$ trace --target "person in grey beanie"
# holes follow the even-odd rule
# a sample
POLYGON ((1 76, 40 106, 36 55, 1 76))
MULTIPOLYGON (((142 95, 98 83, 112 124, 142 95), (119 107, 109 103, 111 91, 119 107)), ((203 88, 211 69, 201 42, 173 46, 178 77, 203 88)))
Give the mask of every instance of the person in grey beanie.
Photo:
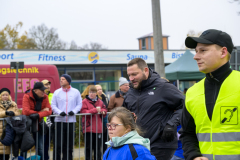
POLYGON ((129 81, 124 77, 120 77, 119 80, 119 88, 120 88, 115 94, 110 97, 110 99, 108 107, 108 111, 110 112, 113 108, 122 106, 124 99, 129 89, 129 81))

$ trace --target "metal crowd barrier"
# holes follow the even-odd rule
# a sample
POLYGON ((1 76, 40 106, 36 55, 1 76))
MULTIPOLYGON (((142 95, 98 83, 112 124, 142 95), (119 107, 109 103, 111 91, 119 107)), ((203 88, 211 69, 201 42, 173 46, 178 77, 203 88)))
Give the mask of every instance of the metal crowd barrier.
MULTIPOLYGON (((68 153, 69 143, 69 123, 67 123, 67 135, 68 139, 67 140, 67 144, 63 144, 63 123, 65 122, 54 122, 55 124, 54 134, 55 142, 58 143, 57 139, 57 135, 61 134, 61 154, 60 158, 63 159, 63 148, 65 148, 66 146, 67 152, 67 159, 65 160, 71 160, 68 154, 72 154, 72 160, 82 160, 83 157, 86 160, 86 143, 90 143, 90 160, 95 160, 102 159, 103 154, 103 145, 105 145, 105 143, 103 140, 104 133, 103 132, 103 117, 104 117, 101 113, 102 126, 98 126, 98 120, 97 116, 100 114, 81 113, 79 114, 75 114, 76 118, 76 122, 78 119, 78 135, 74 134, 76 133, 75 123, 73 123, 73 148, 72 153, 68 153), (96 146, 95 153, 96 153, 93 158, 92 151, 92 144, 93 140, 92 133, 93 128, 92 127, 92 122, 93 116, 96 116, 96 132, 98 131, 98 127, 102 127, 102 133, 100 133, 96 134, 96 146), (83 116, 85 118, 84 129, 86 130, 87 125, 86 122, 87 116, 90 116, 91 121, 90 124, 91 128, 90 137, 90 142, 86 142, 86 131, 84 135, 82 128, 82 120, 83 116), (98 135, 101 134, 101 148, 102 149, 98 150, 98 135), (57 123, 61 123, 61 133, 57 133, 57 123), (75 136, 78 136, 78 146, 75 146, 75 136), (84 148, 82 148, 81 147, 81 138, 84 138, 84 148), (98 157, 98 152, 101 152, 101 157, 98 157), (82 150, 84 149, 84 154, 81 154, 81 150, 82 150), (78 151, 78 154, 74 153, 78 151), (82 135, 81 137, 81 133, 83 133, 82 135)), ((31 160, 33 160, 32 155, 35 155, 37 158, 38 152, 38 143, 42 143, 43 145, 42 152, 42 156, 41 160, 47 160, 45 159, 44 158, 44 147, 45 142, 44 133, 44 127, 42 127, 42 132, 43 138, 42 142, 39 142, 38 139, 40 132, 36 132, 36 139, 35 143, 36 143, 35 149, 35 153, 33 153, 31 148, 27 153, 26 159, 27 157, 31 160)), ((60 160, 58 159, 57 158, 57 144, 53 144, 54 142, 52 138, 51 140, 51 127, 45 126, 48 127, 49 135, 49 142, 48 147, 49 145, 48 152, 49 160, 60 160), (51 150, 51 143, 53 146, 53 150, 51 150), (53 152, 55 155, 55 159, 53 159, 53 152)), ((12 160, 13 156, 12 145, 10 147, 10 152, 9 156, 10 160, 12 160)), ((4 146, 3 156, 3 160, 5 160, 5 149, 6 147, 4 146)), ((0 121, 2 121, 4 126, 4 118, 0 118, 0 121)), ((60 115, 58 115, 52 115, 48 117, 56 117, 60 115)), ((108 129, 107 131, 107 141, 108 139, 108 129)), ((25 154, 21 154, 24 158, 25 158, 25 154)), ((109 114, 110 112, 106 113, 109 114)), ((42 124, 46 125, 45 123, 42 124)))

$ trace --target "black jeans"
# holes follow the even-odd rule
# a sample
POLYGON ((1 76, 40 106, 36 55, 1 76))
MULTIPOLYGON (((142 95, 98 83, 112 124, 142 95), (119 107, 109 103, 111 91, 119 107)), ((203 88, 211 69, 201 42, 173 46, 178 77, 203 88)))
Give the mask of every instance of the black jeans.
MULTIPOLYGON (((49 136, 50 138, 50 142, 51 142, 54 136, 54 129, 52 126, 48 128, 46 135, 44 135, 44 147, 43 145, 44 151, 44 160, 49 160, 49 154, 48 156, 49 146, 49 136)), ((52 125, 54 125, 53 123, 52 125)))
MULTIPOLYGON (((5 154, 5 160, 9 160, 9 156, 10 158, 9 154, 5 154)), ((2 154, 0 154, 0 160, 4 160, 4 155, 2 154)))
POLYGON ((159 148, 151 148, 151 154, 155 156, 157 160, 171 160, 171 159, 173 156, 176 150, 177 149, 159 148))
POLYGON ((62 160, 67 160, 67 156, 68 156, 68 160, 72 160, 73 158, 72 154, 73 152, 73 123, 65 123, 63 121, 63 127, 61 127, 61 122, 57 122, 55 128, 55 137, 53 138, 54 144, 53 160, 55 160, 55 151, 56 153, 56 160, 61 160, 61 153, 63 153, 63 157, 62 160), (69 124, 69 128, 68 129, 68 124, 69 124), (61 143, 62 141, 62 145, 61 147, 61 143), (69 134, 68 132, 69 129, 69 134), (68 147, 67 145, 68 142, 68 147), (62 147, 62 152, 61 150, 62 147))
POLYGON ((97 160, 101 160, 101 140, 102 134, 100 133, 92 133, 92 141, 91 138, 91 133, 85 133, 86 135, 86 151, 85 160, 90 160, 91 144, 92 146, 92 152, 94 152, 94 158, 91 160, 97 160), (96 158, 96 146, 97 148, 97 159, 96 158), (96 138, 96 134, 97 136, 97 141, 96 138))

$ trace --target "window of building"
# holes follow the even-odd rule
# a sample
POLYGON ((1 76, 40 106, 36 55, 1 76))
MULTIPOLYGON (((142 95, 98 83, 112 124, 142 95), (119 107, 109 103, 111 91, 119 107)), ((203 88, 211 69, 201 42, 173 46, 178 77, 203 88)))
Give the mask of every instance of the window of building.
POLYGON ((96 81, 118 81, 119 77, 121 77, 121 70, 95 70, 95 77, 96 81))
POLYGON ((94 78, 93 71, 88 71, 80 70, 82 71, 77 70, 75 71, 67 71, 67 75, 68 74, 72 77, 72 81, 74 82, 83 81, 94 81, 94 78))
POLYGON ((88 85, 94 85, 93 81, 92 83, 90 82, 91 83, 86 83, 78 82, 80 83, 74 82, 76 83, 71 83, 71 86, 74 88, 78 89, 80 92, 81 93, 86 89, 88 85))
POLYGON ((59 79, 63 73, 64 75, 65 73, 65 71, 63 70, 58 70, 59 75, 59 79))
POLYGON ((151 38, 148 38, 148 49, 151 50, 152 49, 151 46, 151 38))
POLYGON ((127 70, 123 70, 123 77, 127 78, 129 81, 128 73, 127 75, 127 70))
POLYGON ((142 50, 146 49, 146 45, 145 38, 140 40, 142 40, 142 50))

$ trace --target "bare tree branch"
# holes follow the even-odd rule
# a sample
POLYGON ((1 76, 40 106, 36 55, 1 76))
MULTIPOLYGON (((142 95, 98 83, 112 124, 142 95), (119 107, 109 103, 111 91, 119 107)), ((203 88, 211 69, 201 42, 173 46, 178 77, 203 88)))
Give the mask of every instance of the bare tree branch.
POLYGON ((89 46, 88 44, 86 44, 80 47, 80 49, 85 50, 90 50, 88 49, 93 50, 104 50, 108 49, 108 48, 99 43, 95 42, 90 42, 89 46))
POLYGON ((66 43, 59 39, 59 37, 56 29, 54 28, 48 29, 48 27, 44 24, 41 25, 36 27, 34 26, 30 29, 29 34, 30 32, 31 37, 35 42, 38 49, 66 49, 66 43))

